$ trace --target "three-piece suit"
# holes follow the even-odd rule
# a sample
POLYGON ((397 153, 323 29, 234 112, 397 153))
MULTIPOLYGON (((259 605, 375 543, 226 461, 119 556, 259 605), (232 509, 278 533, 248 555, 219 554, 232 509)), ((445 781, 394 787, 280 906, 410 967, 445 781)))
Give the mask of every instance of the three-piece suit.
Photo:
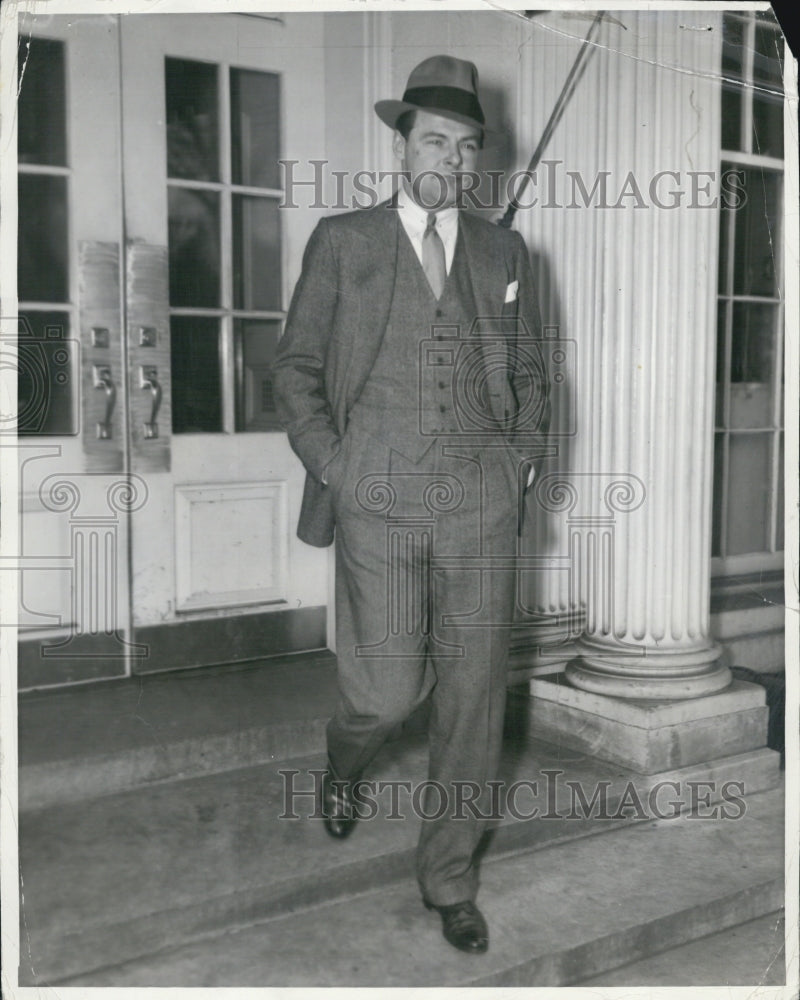
POLYGON ((548 411, 546 375, 536 343, 539 332, 538 310, 527 251, 520 236, 461 211, 452 265, 437 300, 398 216, 394 200, 375 207, 321 220, 309 241, 273 369, 277 405, 291 444, 307 471, 297 534, 312 546, 336 545, 336 622, 339 704, 327 730, 330 765, 338 778, 353 781, 361 777, 388 734, 430 696, 429 779, 448 791, 443 812, 440 793, 429 796, 417 854, 417 874, 425 898, 441 907, 474 897, 478 887, 473 853, 485 825, 487 782, 496 778, 502 735, 510 627, 514 617, 516 552, 521 494, 544 447, 548 411))

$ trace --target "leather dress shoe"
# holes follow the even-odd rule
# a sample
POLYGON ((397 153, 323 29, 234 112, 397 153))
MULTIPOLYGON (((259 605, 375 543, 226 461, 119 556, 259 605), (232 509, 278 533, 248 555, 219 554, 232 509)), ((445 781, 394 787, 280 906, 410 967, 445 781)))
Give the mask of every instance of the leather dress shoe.
POLYGON ((322 786, 322 810, 325 828, 329 835, 337 839, 345 839, 352 831, 356 821, 356 816, 350 783, 336 779, 330 768, 323 777, 322 786))
POLYGON ((441 915, 443 934, 446 940, 457 949, 474 954, 485 953, 488 948, 488 929, 485 919, 475 904, 469 900, 450 905, 437 906, 427 900, 423 900, 425 907, 436 911, 441 915))

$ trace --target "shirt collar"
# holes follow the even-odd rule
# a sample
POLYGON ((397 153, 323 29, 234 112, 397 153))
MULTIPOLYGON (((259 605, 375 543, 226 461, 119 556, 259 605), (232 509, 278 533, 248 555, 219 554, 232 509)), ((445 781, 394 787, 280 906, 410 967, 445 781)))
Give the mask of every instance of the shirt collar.
MULTIPOLYGON (((415 230, 424 231, 427 225, 428 212, 416 203, 405 188, 405 184, 401 182, 397 194, 397 210, 404 222, 415 230)), ((456 222, 459 210, 454 206, 437 210, 436 215, 437 227, 450 225, 456 222)))

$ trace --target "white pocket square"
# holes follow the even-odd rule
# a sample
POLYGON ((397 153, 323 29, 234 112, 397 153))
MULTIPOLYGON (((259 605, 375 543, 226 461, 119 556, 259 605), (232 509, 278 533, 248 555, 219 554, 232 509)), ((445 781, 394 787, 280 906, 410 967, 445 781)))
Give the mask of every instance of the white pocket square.
POLYGON ((509 303, 517 300, 518 295, 519 281, 516 280, 508 284, 505 295, 504 303, 509 303))

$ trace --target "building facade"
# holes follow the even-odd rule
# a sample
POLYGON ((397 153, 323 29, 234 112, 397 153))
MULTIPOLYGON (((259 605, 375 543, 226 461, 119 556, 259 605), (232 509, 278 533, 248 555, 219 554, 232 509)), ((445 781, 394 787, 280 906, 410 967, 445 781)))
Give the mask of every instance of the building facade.
POLYGON ((20 22, 18 339, 20 533, 18 682, 22 691, 332 647, 332 553, 306 547, 294 537, 303 477, 274 416, 269 367, 309 233, 322 215, 370 204, 392 192, 390 135, 371 110, 375 100, 401 92, 410 68, 430 54, 449 51, 478 64, 485 109, 502 136, 483 152, 487 175, 471 208, 495 219, 517 194, 516 225, 529 247, 540 292, 546 356, 555 399, 552 451, 527 502, 535 511, 521 544, 513 675, 518 683, 565 670, 574 689, 623 698, 693 699, 728 689, 733 666, 774 673, 783 669, 783 38, 772 15, 702 11, 626 11, 599 21, 555 11, 525 17, 498 11, 190 15, 25 15, 20 22), (593 33, 571 94, 534 177, 523 173, 591 26, 593 33))

